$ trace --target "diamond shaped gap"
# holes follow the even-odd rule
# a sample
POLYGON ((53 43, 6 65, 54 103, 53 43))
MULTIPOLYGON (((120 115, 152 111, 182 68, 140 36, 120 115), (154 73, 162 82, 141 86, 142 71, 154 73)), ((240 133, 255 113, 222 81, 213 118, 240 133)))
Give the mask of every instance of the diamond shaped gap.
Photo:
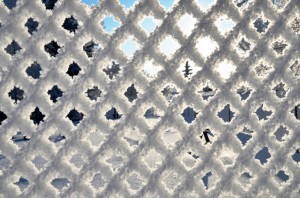
POLYGON ((161 52, 165 55, 166 55, 167 58, 170 59, 180 46, 179 42, 171 36, 169 35, 164 38, 164 39, 159 45, 160 52, 161 52))
POLYGON ((230 104, 226 104, 228 105, 225 105, 223 109, 219 112, 218 113, 218 117, 222 119, 225 123, 227 122, 231 122, 232 118, 233 118, 235 113, 233 111, 232 112, 230 108, 230 104))
POLYGON ((139 26, 149 35, 151 33, 155 30, 159 23, 159 20, 156 19, 152 16, 144 16, 144 18, 139 22, 139 26))
POLYGON ((204 36, 206 37, 200 37, 196 42, 196 48, 204 59, 207 59, 213 52, 219 48, 218 44, 210 37, 208 36, 204 36))
POLYGON ((229 62, 227 59, 221 62, 217 65, 216 70, 219 74, 222 79, 225 80, 229 79, 231 75, 235 72, 236 68, 236 67, 233 63, 229 62))
POLYGON ((198 113, 199 112, 195 112, 193 108, 189 107, 185 108, 182 114, 181 114, 186 122, 190 124, 195 120, 198 113))
POLYGON ((135 3, 137 0, 119 0, 120 4, 122 5, 127 9, 131 8, 135 3))
POLYGON ((198 5, 200 6, 201 10, 205 12, 213 6, 216 2, 216 0, 197 0, 198 5))
POLYGON ((100 0, 81 0, 81 2, 89 6, 90 7, 94 6, 98 4, 100 0))
POLYGON ((129 36, 120 46, 120 47, 123 52, 128 58, 132 58, 135 53, 140 47, 140 45, 135 40, 134 36, 129 36))
POLYGON ((184 14, 179 20, 177 24, 185 36, 189 36, 192 32, 195 27, 196 22, 197 24, 197 19, 190 14, 184 14))
POLYGON ((143 64, 143 68, 142 71, 145 76, 151 79, 157 77, 157 74, 163 69, 160 66, 155 63, 153 59, 152 59, 148 61, 147 61, 143 64))
POLYGON ((202 67, 193 62, 192 60, 188 59, 183 63, 181 63, 181 65, 180 69, 183 75, 183 76, 186 80, 190 80, 192 76, 196 74, 197 72, 202 70, 202 67))
POLYGON ((105 31, 110 34, 114 32, 115 30, 121 26, 121 22, 118 21, 118 19, 117 21, 113 15, 109 15, 108 17, 107 15, 101 23, 102 26, 105 31))
POLYGON ((168 10, 173 6, 174 2, 174 0, 159 0, 160 5, 167 11, 168 10))
POLYGON ((215 23, 218 29, 222 35, 224 35, 231 31, 235 25, 234 21, 227 17, 227 16, 223 16, 219 18, 215 23))

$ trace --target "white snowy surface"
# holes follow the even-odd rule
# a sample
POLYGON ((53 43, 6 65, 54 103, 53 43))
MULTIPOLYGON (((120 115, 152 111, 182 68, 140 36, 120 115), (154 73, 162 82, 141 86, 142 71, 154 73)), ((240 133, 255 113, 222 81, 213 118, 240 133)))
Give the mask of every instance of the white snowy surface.
POLYGON ((0 155, 6 158, 0 157, 0 197, 194 197, 300 197, 300 165, 292 157, 300 146, 300 122, 291 111, 300 103, 299 77, 289 68, 296 60, 300 61, 300 48, 299 33, 293 32, 289 25, 296 16, 299 20, 300 5, 298 0, 282 0, 283 4, 273 3, 279 0, 250 1, 238 8, 233 0, 217 0, 205 12, 199 7, 198 0, 179 0, 166 12, 157 0, 139 0, 131 10, 124 10, 118 0, 101 0, 99 5, 89 8, 78 0, 58 0, 53 10, 46 10, 41 0, 19 0, 15 9, 9 10, 1 0, 0 10, 0 110, 8 116, 0 126, 0 155), (214 23, 222 13, 237 23, 225 36, 221 35, 214 23), (148 14, 163 22, 151 34, 147 34, 138 24, 148 14), (111 34, 105 32, 100 23, 105 17, 110 15, 123 24, 111 34), (183 33, 177 22, 185 14, 193 16, 197 21, 193 29, 183 33), (265 33, 258 34, 253 25, 260 12, 271 22, 265 33), (128 38, 133 38, 140 48, 129 58, 120 46, 128 38), (42 66, 41 77, 36 80, 27 76, 25 71, 35 60, 42 66), (79 21, 79 27, 74 34, 62 28, 63 21, 71 15, 79 21), (62 46, 57 57, 51 57, 44 50, 44 45, 53 40, 62 46), (100 45, 93 58, 88 58, 82 46, 91 40, 100 45), (15 86, 24 90, 24 99, 16 104, 7 94, 15 86), (103 71, 113 61, 119 64, 121 70, 112 80, 103 71), (74 108, 84 114, 83 120, 75 126, 66 116, 74 108), (54 104, 46 91, 57 84, 64 93, 54 104), (198 67, 189 79, 184 78, 182 70, 187 59, 198 67), (39 22, 38 31, 31 36, 24 25, 30 16, 39 22), (44 121, 35 126, 29 117, 37 106, 45 116, 44 121), (228 103, 235 117, 229 122, 224 122, 218 115, 228 103), (241 55, 236 47, 242 36, 251 43, 250 51, 241 55), (22 48, 16 55, 10 56, 4 49, 14 39, 22 48), (235 66, 233 73, 226 71, 225 80, 217 65, 225 60, 235 66), (288 91, 285 97, 279 99, 272 88, 280 82, 284 83, 288 91), (86 91, 96 85, 103 92, 96 101, 88 99, 86 91), (72 78, 66 74, 68 67, 74 60, 81 68, 79 75, 72 78), (190 123, 185 122, 182 114, 187 107, 191 107, 197 113, 195 119, 190 123), (166 100, 161 91, 167 86, 175 87, 178 93, 170 100, 166 100), (137 91, 137 99, 130 103, 124 94, 133 83, 137 91), (288 46, 281 55, 274 52, 272 43, 283 40, 288 46), (217 92, 205 101, 198 93, 207 85, 217 92), (263 165, 255 157, 265 146, 271 156, 263 165), (253 90, 247 100, 241 100, 237 92, 244 85, 253 90), (114 106, 122 117, 117 120, 107 120, 105 115, 114 106), (166 38, 176 40, 177 46, 165 46, 166 54, 162 53, 159 46, 166 38), (258 76, 255 69, 261 62, 271 68, 266 75, 258 76), (32 139, 26 142, 14 143, 11 138, 19 132, 32 139), (279 142, 274 134, 282 124, 289 131, 279 142), (258 118, 256 111, 262 106, 263 110, 273 111, 267 120, 258 118), (212 131, 211 145, 199 137, 207 127, 212 131), (237 137, 240 132, 253 135, 244 146, 237 137), (56 143, 50 142, 48 137, 61 134, 67 139, 56 143), (290 177, 286 182, 280 181, 276 175, 282 169, 290 177), (153 61, 157 66, 154 73, 146 71, 147 61, 153 61), (155 108, 153 118, 147 118, 143 115, 151 107, 155 108), (29 182, 18 186, 21 176, 29 182), (251 180, 242 175, 246 172, 251 175, 251 180), (168 49, 174 50, 174 54, 168 54, 168 49), (199 44, 202 38, 209 38, 199 44), (203 184, 207 178, 208 184, 203 184), (207 43, 211 39, 214 43, 207 43))

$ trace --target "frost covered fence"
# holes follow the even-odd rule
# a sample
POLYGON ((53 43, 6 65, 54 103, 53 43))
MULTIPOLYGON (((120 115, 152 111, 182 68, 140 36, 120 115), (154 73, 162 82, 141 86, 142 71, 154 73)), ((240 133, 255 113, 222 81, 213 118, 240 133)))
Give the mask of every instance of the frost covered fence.
POLYGON ((97 5, 90 7, 78 0, 2 0, 0 4, 0 133, 0 196, 9 197, 178 197, 300 197, 300 191, 300 130, 300 91, 299 87, 300 71, 299 55, 300 5, 298 0, 230 0, 226 1, 184 0, 167 1, 161 0, 101 0, 97 5))

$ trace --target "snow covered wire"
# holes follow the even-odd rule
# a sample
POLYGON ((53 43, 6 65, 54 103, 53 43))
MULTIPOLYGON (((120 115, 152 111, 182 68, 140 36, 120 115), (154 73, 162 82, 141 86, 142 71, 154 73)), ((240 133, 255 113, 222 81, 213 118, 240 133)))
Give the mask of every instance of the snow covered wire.
POLYGON ((169 11, 164 10, 159 1, 138 0, 132 9, 127 10, 116 0, 102 0, 96 7, 87 7, 78 0, 18 0, 0 2, 0 36, 1 42, 0 101, 0 193, 5 197, 40 197, 44 196, 65 197, 244 197, 246 193, 250 197, 298 197, 300 188, 299 164, 300 160, 299 129, 300 122, 299 55, 299 0, 249 0, 215 1, 207 10, 203 9, 201 0, 195 1, 177 0, 169 11), (143 17, 152 15, 161 22, 151 34, 147 34, 139 24, 143 17), (186 13, 197 21, 189 34, 185 33, 177 22, 186 13), (102 19, 112 14, 122 25, 109 34, 105 30, 102 19), (225 16, 236 23, 229 32, 221 34, 215 21, 225 16), (130 58, 120 46, 129 38, 138 45, 137 50, 130 58), (169 51, 174 50, 175 54, 167 55, 158 47, 168 38, 172 38, 179 48, 171 47, 169 51), (156 75, 146 75, 143 69, 147 61, 158 71, 156 75), (204 45, 208 41, 214 44, 204 45))

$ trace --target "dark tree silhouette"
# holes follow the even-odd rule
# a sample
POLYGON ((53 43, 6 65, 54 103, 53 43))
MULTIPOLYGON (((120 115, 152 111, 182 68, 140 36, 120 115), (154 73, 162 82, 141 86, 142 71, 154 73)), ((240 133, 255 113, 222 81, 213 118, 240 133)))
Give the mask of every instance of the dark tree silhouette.
POLYGON ((30 118, 30 119, 34 121, 32 122, 36 125, 39 125, 41 121, 44 122, 44 120, 43 120, 45 116, 45 115, 41 113, 38 107, 36 107, 34 111, 31 113, 30 118))
POLYGON ((185 68, 183 71, 184 72, 184 76, 185 78, 189 77, 192 73, 191 74, 192 69, 191 69, 189 64, 188 61, 186 61, 185 68))

